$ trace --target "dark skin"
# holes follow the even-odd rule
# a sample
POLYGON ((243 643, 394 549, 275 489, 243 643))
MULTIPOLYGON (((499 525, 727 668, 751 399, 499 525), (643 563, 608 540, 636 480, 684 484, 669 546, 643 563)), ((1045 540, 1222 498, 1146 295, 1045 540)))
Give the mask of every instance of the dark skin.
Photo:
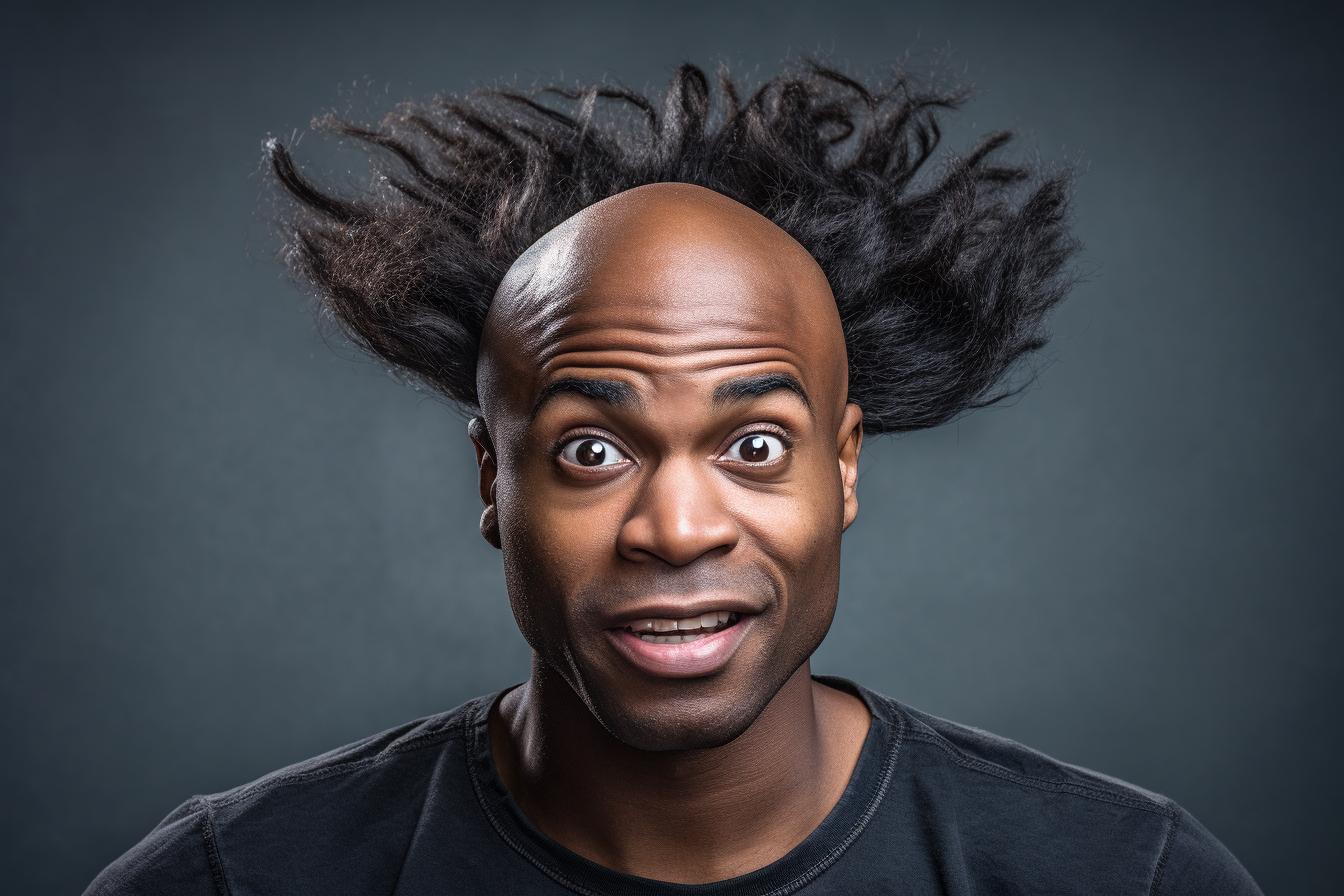
POLYGON ((854 520, 862 413, 848 402, 845 347, 833 295, 815 260, 790 237, 756 212, 698 186, 661 184, 632 190, 590 207, 546 236, 516 263, 497 292, 483 337, 477 383, 484 415, 470 427, 479 462, 483 536, 502 551, 511 605, 533 653, 532 677, 500 699, 490 718, 491 750, 505 786, 536 827, 574 852, 621 872, 664 881, 699 884, 738 876, 777 861, 809 835, 839 801, 856 763, 871 719, 859 699, 812 681, 808 659, 828 630, 837 600, 841 534, 854 520))

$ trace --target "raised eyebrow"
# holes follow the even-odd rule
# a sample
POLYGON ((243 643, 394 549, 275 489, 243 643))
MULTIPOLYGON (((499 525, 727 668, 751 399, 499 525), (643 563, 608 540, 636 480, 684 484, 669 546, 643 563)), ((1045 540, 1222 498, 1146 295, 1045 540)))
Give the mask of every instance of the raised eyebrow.
POLYGON ((639 396, 635 389, 629 385, 618 381, 565 377, 547 384, 541 391, 531 411, 531 418, 534 420, 547 402, 563 393, 572 393, 617 407, 627 407, 639 403, 639 396))
POLYGON ((796 394, 810 413, 812 409, 810 401, 800 381, 790 374, 779 373, 736 378, 724 382, 715 387, 712 398, 713 404, 718 407, 738 401, 762 396, 778 390, 785 390, 796 394))

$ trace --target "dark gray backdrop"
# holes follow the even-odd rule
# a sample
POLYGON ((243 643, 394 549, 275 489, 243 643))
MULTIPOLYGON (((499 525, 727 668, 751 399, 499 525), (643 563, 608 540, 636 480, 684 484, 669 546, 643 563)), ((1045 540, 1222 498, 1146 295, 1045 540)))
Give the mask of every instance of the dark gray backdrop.
MULTIPOLYGON (((658 86, 679 61, 732 61, 750 77, 773 72, 789 51, 831 51, 862 75, 916 47, 924 59, 950 49, 953 69, 980 94, 952 129, 955 146, 992 127, 1023 128, 1022 148, 1083 163, 1076 203, 1088 274, 1058 318, 1050 365, 1022 399, 939 430, 866 446, 859 521, 847 537, 841 610, 813 668, 850 676, 928 711, 992 730, 1177 798, 1232 848, 1271 893, 1328 893, 1344 828, 1338 814, 1341 439, 1339 78, 1329 57, 1341 22, 1283 2, 1255 12, 1219 6, 958 3, 742 4, 315 4, 305 7, 12 10, 4 39, 3 332, 2 744, 0 891, 71 894, 187 796, 235 786, 271 769, 521 679, 528 655, 507 611, 496 554, 477 536, 472 457, 460 419, 325 343, 270 259, 260 144, 329 108, 377 111, 384 103, 511 78, 617 76, 635 87, 658 86)), ((299 154, 332 159, 310 135, 299 154)))

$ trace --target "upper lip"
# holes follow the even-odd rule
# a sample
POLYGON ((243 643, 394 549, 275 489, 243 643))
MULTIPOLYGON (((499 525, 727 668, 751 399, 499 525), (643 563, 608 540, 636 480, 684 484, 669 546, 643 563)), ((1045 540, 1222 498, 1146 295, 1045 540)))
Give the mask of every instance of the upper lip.
POLYGON ((664 600, 651 601, 609 616, 602 628, 619 629, 644 619, 685 619, 711 612, 726 611, 743 616, 760 614, 764 608, 757 602, 745 597, 721 595, 706 595, 702 597, 680 597, 664 600))

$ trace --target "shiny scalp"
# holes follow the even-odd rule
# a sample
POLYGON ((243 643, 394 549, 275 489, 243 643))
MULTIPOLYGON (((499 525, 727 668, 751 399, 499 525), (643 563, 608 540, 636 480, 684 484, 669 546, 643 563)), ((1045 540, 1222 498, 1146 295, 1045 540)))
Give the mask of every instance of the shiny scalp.
POLYGON ((849 400, 863 408, 865 431, 871 434, 929 428, 1010 394, 1026 384, 1012 375, 1024 358, 1045 345, 1047 316, 1074 282, 1066 263, 1078 245, 1067 227, 1071 172, 1008 162, 1001 155, 1009 133, 991 134, 966 155, 947 154, 935 164, 940 114, 962 103, 965 91, 924 90, 902 74, 879 90, 811 61, 765 82, 745 97, 725 72, 715 85, 694 65, 678 67, 662 97, 652 98, 608 83, 577 89, 554 87, 526 94, 499 89, 402 105, 372 129, 327 116, 314 126, 364 142, 390 162, 367 190, 350 195, 322 187, 303 174, 281 142, 268 141, 267 153, 282 199, 279 216, 287 265, 356 344, 470 411, 479 410, 476 371, 482 331, 492 299, 509 269, 541 236, 587 207, 635 187, 664 182, 693 183, 733 199, 779 226, 816 260, 834 292, 844 332, 849 371, 849 400))
MULTIPOLYGON (((648 307, 672 311, 667 338, 645 347, 668 352, 687 326, 709 338, 717 316, 732 317, 733 330, 754 327, 735 315, 743 296, 760 292, 754 303, 781 301, 776 312, 792 323, 792 335, 784 339, 795 349, 808 346, 820 349, 842 405, 846 390, 846 352, 838 310, 825 276, 807 250, 766 218, 720 194, 692 184, 661 183, 634 188, 585 208, 533 244, 509 270, 495 295, 482 331, 478 360, 477 390, 487 421, 491 420, 490 405, 501 381, 520 383, 536 368, 547 369, 560 345, 595 323, 607 327, 623 317, 622 312, 648 307), (604 293, 615 305, 594 311, 592 299, 604 293)), ((541 389, 540 405, 553 384, 541 389)))

